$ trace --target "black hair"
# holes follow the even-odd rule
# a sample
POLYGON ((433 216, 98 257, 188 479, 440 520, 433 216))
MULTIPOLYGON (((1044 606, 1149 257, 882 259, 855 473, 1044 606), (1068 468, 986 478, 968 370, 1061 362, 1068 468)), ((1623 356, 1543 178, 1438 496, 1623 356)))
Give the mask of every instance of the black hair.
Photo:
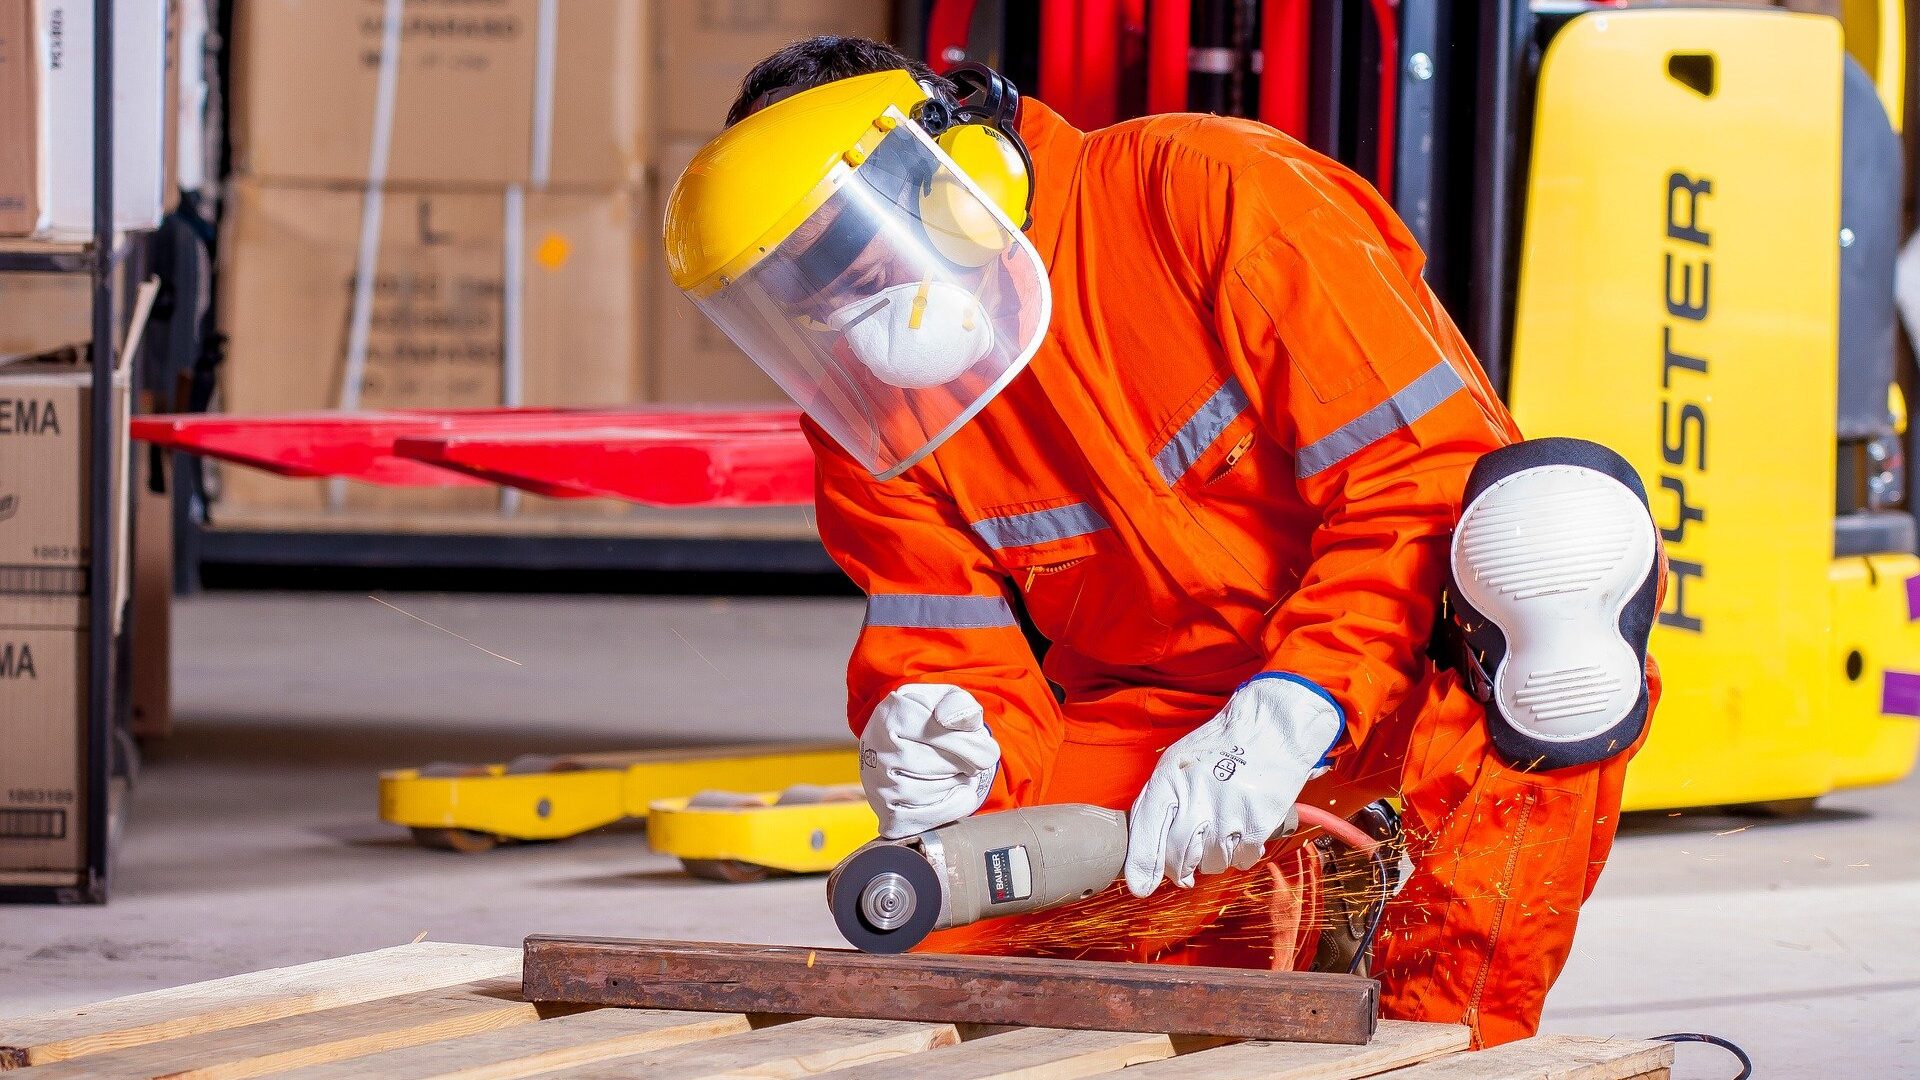
POLYGON ((918 81, 932 85, 936 94, 951 102, 957 95, 957 88, 923 62, 907 56, 889 44, 858 37, 826 35, 793 42, 759 62, 746 76, 725 120, 729 127, 777 98, 843 79, 890 70, 905 70, 918 81))

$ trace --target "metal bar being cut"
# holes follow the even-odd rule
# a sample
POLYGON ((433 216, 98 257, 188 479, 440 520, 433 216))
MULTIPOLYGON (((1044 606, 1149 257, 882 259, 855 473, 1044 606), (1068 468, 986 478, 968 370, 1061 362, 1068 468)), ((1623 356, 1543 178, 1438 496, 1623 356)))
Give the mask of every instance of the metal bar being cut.
POLYGON ((532 935, 525 942, 522 994, 531 1001, 668 1009, 1033 1026, 1360 1045, 1371 1041, 1379 1010, 1377 982, 1356 976, 1023 958, 924 954, 880 956, 835 949, 532 935))

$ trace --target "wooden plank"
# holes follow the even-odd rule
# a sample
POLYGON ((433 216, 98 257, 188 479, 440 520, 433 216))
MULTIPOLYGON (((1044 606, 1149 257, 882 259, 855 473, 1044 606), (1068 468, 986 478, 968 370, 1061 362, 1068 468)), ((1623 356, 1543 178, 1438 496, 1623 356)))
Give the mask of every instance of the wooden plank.
MULTIPOLYGON (((773 1080, 811 1076, 846 1066, 897 1059, 958 1042, 958 1031, 950 1024, 928 1024, 886 1020, 811 1018, 753 1031, 547 1075, 598 1080, 722 1080, 773 1080)), ((918 1075, 910 1065, 896 1065, 896 1075, 918 1075)))
MULTIPOLYGON (((1125 1067, 1172 1057, 1177 1049, 1168 1035, 1041 1028, 1023 1028, 971 1040, 913 1058, 910 1072, 915 1080, 1065 1080, 1117 1071, 1125 1067)), ((882 1062, 841 1069, 828 1074, 832 1080, 897 1080, 902 1074, 902 1062, 882 1062)))
POLYGON ((519 970, 519 951, 512 948, 442 943, 419 943, 145 993, 14 1020, 0 1020, 0 1069, 43 1064, 210 1031, 226 1029, 314 1011, 494 977, 511 977, 519 970))
POLYGON ((846 950, 537 936, 526 941, 522 988, 530 1000, 657 1008, 1055 1027, 1355 1044, 1369 1041, 1378 1011, 1378 983, 1346 975, 931 954, 872 956, 846 950))
POLYGON ((625 1009, 599 1009, 466 1037, 299 1069, 277 1076, 275 1080, 337 1080, 373 1076, 389 1080, 511 1080, 751 1030, 748 1018, 737 1014, 704 1013, 625 1009))
POLYGON ((241 1080, 311 1064, 336 1061, 518 1025, 531 1025, 554 1007, 535 1006, 520 999, 515 979, 504 978, 409 994, 152 1043, 37 1067, 33 1080, 147 1080, 156 1076, 177 1080, 241 1080))
POLYGON ((1245 1042, 1180 1056, 1128 1070, 1128 1080, 1236 1080, 1354 1080, 1466 1050, 1472 1039, 1466 1026, 1383 1020, 1368 1047, 1360 1048, 1258 1041, 1245 1042))
POLYGON ((1382 1074, 1380 1080, 1634 1080, 1648 1073, 1658 1074, 1671 1066, 1674 1056, 1674 1044, 1571 1035, 1548 1035, 1506 1044, 1481 1051, 1445 1057, 1382 1074))

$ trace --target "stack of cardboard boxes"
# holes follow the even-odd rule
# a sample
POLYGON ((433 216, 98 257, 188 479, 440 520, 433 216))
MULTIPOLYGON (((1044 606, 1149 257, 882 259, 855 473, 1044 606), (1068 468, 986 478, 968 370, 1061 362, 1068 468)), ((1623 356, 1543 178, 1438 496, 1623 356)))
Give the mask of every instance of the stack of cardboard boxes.
MULTIPOLYGON (((90 434, 95 415, 88 368, 59 360, 26 360, 0 365, 0 884, 68 885, 85 862, 86 808, 85 776, 90 549, 90 434)), ((120 569, 113 609, 119 612, 127 589, 123 532, 116 564, 120 569)), ((126 422, 126 385, 122 378, 111 415, 115 424, 126 422)), ((112 462, 114 490, 124 495, 127 459, 112 462)))
MULTIPOLYGON (((742 79, 754 63, 792 41, 830 32, 887 40, 891 5, 880 0, 768 0, 756 4, 719 0, 660 0, 658 40, 662 46, 659 72, 660 138, 656 199, 648 241, 658 251, 665 199, 672 185, 701 146, 719 132, 742 79)), ((784 401, 784 394, 675 288, 655 256, 652 313, 655 328, 652 338, 649 391, 652 400, 663 402, 784 401)))
MULTIPOLYGON (((756 60, 794 39, 829 32, 886 36, 888 0, 382 0, 329 4, 289 0, 239 0, 234 31, 234 170, 224 235, 222 317, 230 341, 222 405, 234 414, 357 407, 618 406, 647 402, 771 400, 779 392, 674 292, 659 265, 662 194, 698 146, 718 130, 741 77, 756 60)), ((214 511, 219 522, 298 527, 322 518, 360 528, 500 529, 503 494, 489 489, 404 490, 289 480, 228 468, 214 511)), ((626 509, 506 499, 519 518, 619 514, 626 509)))
MULTIPOLYGON (((632 236, 644 207, 650 112, 643 90, 650 26, 639 0, 418 0, 315 4, 298 0, 244 0, 235 10, 233 176, 223 238, 223 322, 230 341, 223 406, 236 414, 343 408, 627 404, 639 395, 639 313, 632 301, 641 281, 632 236)), ((222 478, 221 511, 372 511, 399 515, 493 511, 501 494, 482 488, 412 491, 291 482, 232 468, 222 478)))

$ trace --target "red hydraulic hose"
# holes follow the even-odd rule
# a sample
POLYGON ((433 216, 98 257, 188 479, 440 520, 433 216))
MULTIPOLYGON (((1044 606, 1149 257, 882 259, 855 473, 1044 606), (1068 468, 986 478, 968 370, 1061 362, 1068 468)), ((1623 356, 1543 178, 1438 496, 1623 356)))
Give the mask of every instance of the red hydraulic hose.
POLYGON ((1183 112, 1188 110, 1189 51, 1191 44, 1191 0, 1153 0, 1148 12, 1148 70, 1147 111, 1151 113, 1183 112))
POLYGON ((1369 835, 1357 826, 1325 809, 1299 801, 1294 807, 1302 826, 1315 826, 1357 851, 1370 851, 1379 845, 1380 841, 1369 835))
POLYGON ((1312 0, 1269 0, 1263 12, 1261 43, 1262 60, 1259 109, 1259 118, 1267 124, 1299 139, 1305 140, 1307 133, 1309 100, 1309 45, 1312 10, 1312 0))
POLYGON ((1106 127, 1118 119, 1119 102, 1121 14, 1117 0, 1080 0, 1078 21, 1080 30, 1078 116, 1073 119, 1082 127, 1106 127))
POLYGON ((1378 131, 1376 138, 1378 149, 1375 188, 1390 199, 1393 186, 1393 170, 1397 145, 1397 94, 1400 66, 1398 28, 1394 0, 1370 0, 1379 42, 1380 72, 1378 131))
POLYGON ((1080 123, 1079 62, 1080 5, 1077 0, 1043 0, 1040 12, 1039 41, 1040 62, 1039 81, 1039 97, 1071 122, 1080 123))

